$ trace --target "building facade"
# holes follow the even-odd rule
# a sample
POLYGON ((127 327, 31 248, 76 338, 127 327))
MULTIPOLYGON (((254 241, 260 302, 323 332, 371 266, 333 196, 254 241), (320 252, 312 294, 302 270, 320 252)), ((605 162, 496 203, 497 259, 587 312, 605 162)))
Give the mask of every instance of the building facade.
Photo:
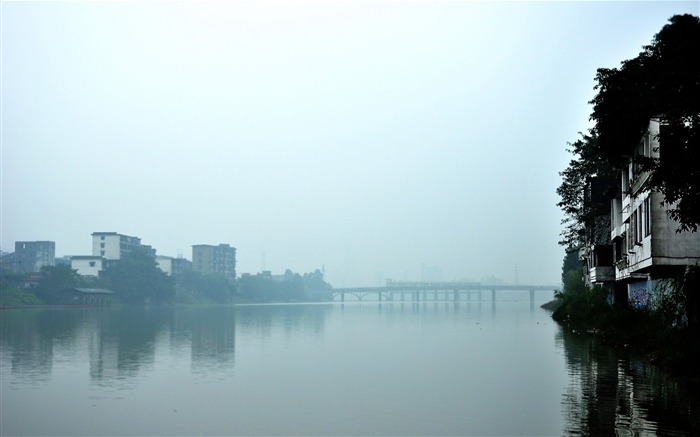
POLYGON ((236 248, 227 244, 211 245, 201 244, 192 246, 192 270, 205 274, 221 274, 232 281, 236 279, 236 248))
POLYGON ((14 270, 18 273, 30 273, 39 272, 43 266, 55 266, 55 242, 51 241, 18 241, 15 243, 14 264, 14 270))
POLYGON ((71 269, 76 270, 78 274, 82 276, 97 277, 104 268, 105 259, 100 256, 73 256, 71 259, 71 269))
POLYGON ((192 262, 180 256, 171 259, 172 275, 178 277, 184 273, 188 271, 192 271, 192 262))
POLYGON ((619 195, 611 202, 610 225, 610 245, 597 251, 592 247, 585 251, 584 259, 588 264, 589 279, 592 284, 608 284, 614 287, 618 296, 637 306, 645 305, 659 281, 679 274, 688 266, 700 262, 700 232, 676 232, 678 224, 668 217, 666 210, 670 205, 662 205, 663 197, 660 193, 651 192, 643 188, 650 174, 640 171, 638 157, 659 158, 661 146, 658 135, 662 127, 658 120, 651 120, 646 134, 636 149, 631 153, 627 165, 621 170, 619 195))
POLYGON ((171 276, 173 272, 172 264, 173 258, 168 256, 159 255, 155 258, 158 268, 169 276, 171 276))
POLYGON ((107 260, 116 260, 120 259, 136 247, 146 247, 141 245, 141 238, 129 236, 113 232, 94 232, 92 235, 93 244, 92 255, 101 257, 107 260))

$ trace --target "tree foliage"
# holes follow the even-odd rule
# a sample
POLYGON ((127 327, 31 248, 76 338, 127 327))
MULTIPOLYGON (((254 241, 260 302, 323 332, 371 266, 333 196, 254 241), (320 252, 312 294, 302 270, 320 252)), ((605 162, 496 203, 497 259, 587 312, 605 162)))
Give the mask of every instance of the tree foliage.
POLYGON ((594 130, 586 134, 580 134, 581 138, 570 144, 568 150, 573 156, 567 168, 559 173, 562 178, 562 184, 558 187, 557 192, 561 199, 558 205, 566 215, 562 221, 564 228, 561 233, 562 239, 559 244, 569 247, 577 247, 585 244, 586 234, 586 226, 594 222, 596 218, 608 214, 610 210, 609 199, 613 197, 617 188, 615 184, 617 173, 613 166, 598 151, 598 139, 594 130), (598 192, 596 196, 586 195, 586 188, 591 188, 595 179, 598 192))
POLYGON ((173 279, 159 269, 155 259, 148 250, 140 248, 134 248, 119 260, 114 262, 106 271, 106 278, 110 289, 117 293, 117 297, 124 303, 129 304, 162 303, 172 302, 175 295, 173 279))
POLYGON ((43 266, 41 269, 41 276, 38 282, 38 290, 41 292, 52 292, 59 291, 63 289, 76 287, 80 285, 80 277, 77 272, 67 265, 58 265, 56 266, 43 266))
POLYGON ((184 299, 188 298, 205 299, 218 303, 230 303, 235 292, 235 285, 230 282, 224 275, 218 274, 204 274, 190 270, 182 273, 177 279, 176 283, 177 287, 178 299, 182 297, 184 299))
POLYGON ((687 14, 673 16, 669 21, 636 58, 622 62, 621 68, 602 68, 598 70, 596 78, 598 93, 591 102, 593 109, 591 118, 595 123, 599 153, 615 165, 621 165, 630 155, 645 133, 650 119, 657 117, 663 126, 659 138, 661 146, 659 159, 643 159, 639 162, 642 170, 650 173, 645 188, 662 193, 670 217, 680 224, 678 230, 696 231, 700 221, 700 55, 700 22, 698 17, 687 14))
POLYGON ((245 298, 253 301, 274 302, 303 301, 312 301, 325 300, 330 297, 328 292, 332 289, 331 285, 324 281, 322 272, 318 270, 312 273, 307 273, 302 276, 287 269, 282 277, 274 277, 269 273, 260 273, 255 275, 243 274, 238 282, 239 293, 245 298))

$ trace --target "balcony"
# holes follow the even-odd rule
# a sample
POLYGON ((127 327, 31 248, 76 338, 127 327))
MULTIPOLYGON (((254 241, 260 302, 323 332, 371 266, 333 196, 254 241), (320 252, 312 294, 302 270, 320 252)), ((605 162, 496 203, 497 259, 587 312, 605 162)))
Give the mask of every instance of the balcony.
POLYGON ((614 281, 615 279, 615 270, 613 266, 597 266, 589 269, 589 274, 590 280, 592 284, 614 281))

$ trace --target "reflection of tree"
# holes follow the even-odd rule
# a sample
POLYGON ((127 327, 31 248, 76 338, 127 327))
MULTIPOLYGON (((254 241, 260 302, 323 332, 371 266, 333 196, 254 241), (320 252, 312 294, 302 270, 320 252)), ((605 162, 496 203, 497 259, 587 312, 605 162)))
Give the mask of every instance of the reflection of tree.
POLYGON ((300 332, 310 332, 316 335, 322 333, 326 316, 332 309, 331 305, 266 305, 262 306, 239 306, 236 313, 239 329, 256 332, 260 337, 267 338, 274 332, 281 331, 287 335, 291 335, 300 332))
POLYGON ((585 337, 563 330, 561 334, 564 341, 567 366, 571 381, 563 400, 564 414, 567 419, 566 432, 574 434, 580 432, 593 435, 614 435, 617 377, 616 367, 599 366, 599 361, 608 362, 610 359, 605 348, 599 348, 596 343, 585 337))
POLYGON ((193 368, 208 368, 224 366, 233 366, 235 351, 235 310, 231 307, 217 307, 197 308, 193 311, 178 311, 178 322, 176 326, 177 330, 183 329, 191 333, 191 358, 193 368))
POLYGON ((595 338, 562 330, 559 335, 564 349, 570 384, 562 400, 563 415, 566 421, 564 434, 605 435, 634 434, 641 432, 675 433, 700 435, 700 424, 698 420, 698 397, 683 389, 671 376, 643 361, 631 358, 626 351, 604 346, 595 338))
POLYGON ((4 311, 0 320, 0 345, 3 351, 3 358, 9 355, 11 359, 11 371, 20 375, 25 375, 29 378, 35 379, 50 375, 53 363, 54 348, 61 344, 72 343, 78 324, 73 311, 49 309, 40 309, 38 310, 22 310, 4 311))

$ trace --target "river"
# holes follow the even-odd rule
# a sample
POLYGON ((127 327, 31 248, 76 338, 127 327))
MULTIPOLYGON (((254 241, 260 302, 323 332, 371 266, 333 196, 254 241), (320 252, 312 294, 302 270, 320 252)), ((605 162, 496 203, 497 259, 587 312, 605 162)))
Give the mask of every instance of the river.
POLYGON ((530 305, 527 295, 516 295, 498 302, 397 302, 391 303, 361 302, 213 307, 126 308, 72 308, 5 310, 0 313, 0 435, 14 435, 530 435, 700 435, 700 396, 686 385, 623 351, 603 347, 589 336, 567 332, 552 321, 548 312, 530 305))

